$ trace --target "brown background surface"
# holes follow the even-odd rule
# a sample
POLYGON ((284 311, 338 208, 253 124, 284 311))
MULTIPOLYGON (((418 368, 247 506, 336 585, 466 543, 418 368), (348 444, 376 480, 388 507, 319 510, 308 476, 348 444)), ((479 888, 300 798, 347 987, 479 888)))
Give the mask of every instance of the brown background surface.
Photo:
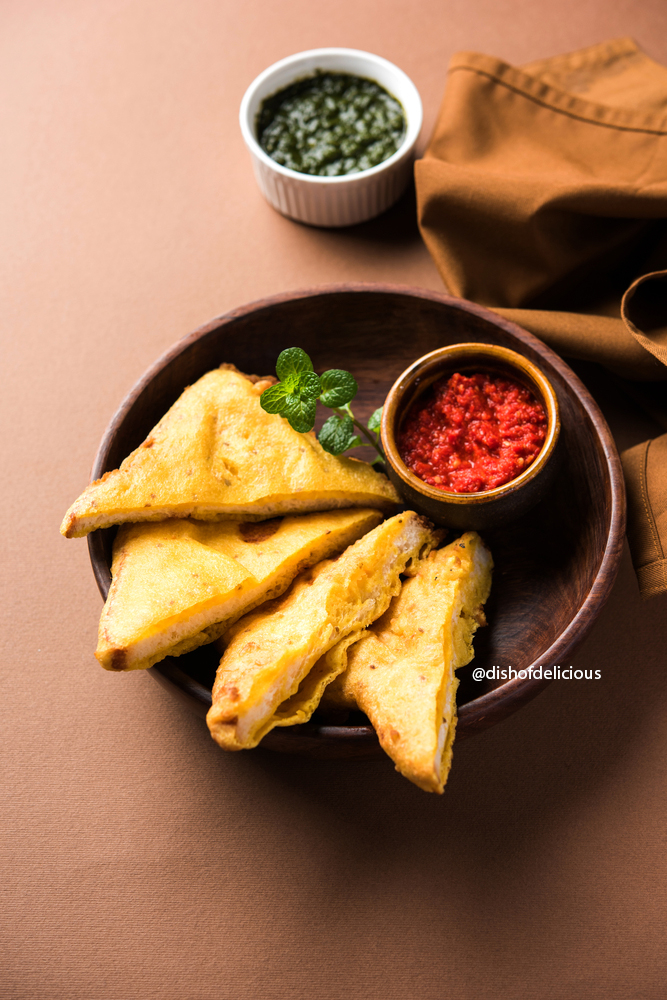
MULTIPOLYGON (((667 63, 667 14, 663 0, 568 0, 561 4, 507 0, 340 0, 336 3, 200 0, 17 0, 0 4, 0 207, 3 371, 2 698, 3 771, 0 996, 22 1000, 336 998, 663 998, 667 982, 665 929, 667 702, 665 597, 641 604, 627 557, 609 603, 574 663, 603 671, 600 682, 556 682, 518 715, 455 749, 453 774, 443 799, 427 796, 396 775, 389 762, 317 762, 261 752, 225 756, 200 723, 145 674, 108 675, 92 659, 100 604, 83 541, 64 541, 57 532, 63 512, 84 486, 99 439, 119 400, 161 351, 211 317, 266 294, 343 280, 392 281, 440 289, 440 280, 417 234, 410 195, 380 220, 346 231, 315 231, 283 219, 262 201, 237 126, 237 109, 247 83, 270 62, 310 46, 345 45, 372 50, 400 64, 416 82, 425 105, 424 147, 441 98, 448 59, 457 49, 476 49, 518 64, 630 33, 652 57, 667 63)), ((651 425, 614 407, 608 411, 622 447, 650 436, 651 425)))

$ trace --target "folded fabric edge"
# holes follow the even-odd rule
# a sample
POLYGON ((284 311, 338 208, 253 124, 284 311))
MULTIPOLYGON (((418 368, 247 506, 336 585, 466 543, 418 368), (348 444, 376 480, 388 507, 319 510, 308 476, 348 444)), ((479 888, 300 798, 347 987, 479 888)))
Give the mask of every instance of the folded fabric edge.
POLYGON ((631 332, 621 318, 547 310, 542 310, 487 306, 493 311, 519 325, 542 339, 559 354, 581 360, 597 362, 624 378, 656 382, 667 381, 667 366, 661 363, 631 332))
POLYGON ((667 122, 664 112, 647 112, 624 107, 607 105, 575 96, 571 92, 560 89, 536 76, 495 57, 480 53, 463 51, 453 55, 448 70, 448 76, 458 72, 469 72, 478 74, 558 113, 595 125, 625 131, 644 132, 659 135, 667 135, 667 122))
POLYGON ((667 366, 667 344, 665 343, 667 330, 667 270, 660 270, 645 274, 637 278, 624 293, 621 304, 621 317, 632 337, 647 351, 651 353, 663 366, 667 366))
POLYGON ((627 494, 627 537, 639 585, 640 596, 645 599, 667 592, 667 560, 660 531, 661 523, 667 510, 667 476, 656 475, 655 470, 661 466, 665 468, 661 452, 667 454, 667 434, 659 438, 642 443, 624 451, 621 456, 627 494))

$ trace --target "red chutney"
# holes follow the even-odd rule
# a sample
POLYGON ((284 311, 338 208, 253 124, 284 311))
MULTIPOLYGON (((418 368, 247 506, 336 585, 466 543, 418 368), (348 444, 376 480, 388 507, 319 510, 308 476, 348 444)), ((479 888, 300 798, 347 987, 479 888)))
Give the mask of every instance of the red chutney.
POLYGON ((437 488, 458 493, 476 493, 498 487, 517 477, 534 461, 544 442, 547 430, 547 416, 543 406, 528 389, 508 377, 481 373, 468 376, 457 373, 437 380, 430 391, 410 408, 399 436, 398 447, 405 464, 423 481, 437 488))

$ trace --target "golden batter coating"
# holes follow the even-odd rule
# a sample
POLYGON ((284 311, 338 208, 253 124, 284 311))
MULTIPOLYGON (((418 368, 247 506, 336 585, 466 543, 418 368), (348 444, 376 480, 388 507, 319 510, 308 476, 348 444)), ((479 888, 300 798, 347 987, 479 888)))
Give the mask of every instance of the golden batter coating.
POLYGON ((253 381, 229 365, 210 372, 187 388, 146 439, 120 466, 89 486, 66 513, 60 531, 67 537, 80 537, 95 529, 123 522, 153 521, 189 516, 203 520, 262 520, 281 515, 359 506, 394 512, 399 501, 391 482, 365 462, 326 453, 312 433, 298 434, 282 416, 264 412, 259 397, 270 381, 253 381))
POLYGON ((328 655, 340 667, 341 657, 348 666, 327 689, 322 703, 337 707, 360 708, 371 720, 383 748, 392 759, 398 771, 426 791, 442 793, 449 772, 456 721, 456 670, 474 658, 472 639, 477 626, 485 622, 482 607, 490 591, 493 561, 479 535, 470 531, 442 549, 432 552, 418 563, 416 574, 407 580, 383 616, 375 621, 354 645, 341 651, 334 647, 328 655))
POLYGON ((112 570, 113 580, 100 621, 96 658, 106 669, 125 670, 148 668, 168 655, 180 655, 215 639, 251 608, 282 594, 300 571, 339 552, 378 524, 383 515, 373 509, 355 509, 291 516, 260 522, 197 522, 189 519, 122 525, 115 540, 112 570))
POLYGON ((402 513, 382 523, 332 561, 324 562, 297 579, 285 597, 245 616, 223 637, 228 644, 219 666, 213 690, 213 703, 206 719, 214 739, 224 748, 233 750, 255 746, 272 727, 306 721, 317 706, 324 686, 335 676, 335 668, 316 675, 316 683, 299 688, 317 662, 335 644, 364 629, 387 609, 391 600, 400 590, 400 576, 409 564, 438 541, 428 522, 413 512, 402 513))

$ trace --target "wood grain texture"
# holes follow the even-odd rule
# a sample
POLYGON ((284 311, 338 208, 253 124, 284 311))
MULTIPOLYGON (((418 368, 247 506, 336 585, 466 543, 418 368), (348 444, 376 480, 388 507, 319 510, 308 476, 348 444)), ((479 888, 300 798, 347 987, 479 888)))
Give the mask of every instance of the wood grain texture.
MULTIPOLYGON (((258 375, 274 373, 277 354, 286 347, 301 346, 311 355, 316 371, 343 366, 353 373, 360 387, 354 410, 364 419, 380 404, 398 375, 418 357, 446 344, 470 340, 506 346, 525 355, 541 369, 556 390, 561 413, 562 465, 551 494, 517 523, 484 534, 496 562, 492 595, 487 608, 488 627, 477 632, 475 662, 460 672, 458 741, 509 716, 549 683, 536 678, 473 681, 472 669, 569 666, 569 657, 586 635, 610 593, 618 568, 625 528, 625 494, 618 455, 606 423, 592 397, 569 367, 537 338, 486 309, 443 294, 399 286, 351 284, 331 286, 268 298, 228 313, 184 338, 154 364, 122 403, 103 438, 93 467, 93 479, 114 468, 139 444, 186 387, 212 368, 229 361, 241 370, 258 375)), ((369 725, 326 725, 313 721, 303 726, 274 730, 261 744, 266 749, 324 757, 364 756, 382 752, 369 725)), ((203 717, 208 709, 217 659, 210 646, 179 658, 168 658, 152 669, 153 675, 203 717)), ((90 558, 100 591, 105 597, 110 583, 111 550, 115 528, 89 535, 90 558)))

